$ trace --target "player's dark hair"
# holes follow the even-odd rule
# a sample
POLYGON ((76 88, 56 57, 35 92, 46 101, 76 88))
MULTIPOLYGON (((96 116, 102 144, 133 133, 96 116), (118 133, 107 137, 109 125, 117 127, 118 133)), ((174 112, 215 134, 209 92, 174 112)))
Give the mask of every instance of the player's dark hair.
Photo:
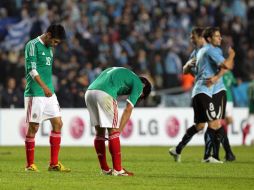
POLYGON ((202 37, 204 29, 205 28, 199 27, 194 27, 191 32, 192 34, 196 34, 197 36, 202 37))
POLYGON ((51 38, 56 38, 62 40, 63 40, 67 37, 66 36, 65 30, 63 26, 59 24, 54 24, 50 25, 47 29, 47 32, 51 33, 51 38))
POLYGON ((209 42, 208 38, 212 38, 212 36, 213 36, 215 32, 219 31, 220 33, 220 28, 216 27, 209 27, 205 28, 205 29, 203 33, 203 37, 205 38, 206 42, 208 42, 209 44, 209 42))
POLYGON ((151 83, 144 77, 140 77, 142 76, 139 77, 143 84, 144 84, 143 91, 143 97, 142 95, 141 99, 146 99, 149 95, 151 91, 151 83))

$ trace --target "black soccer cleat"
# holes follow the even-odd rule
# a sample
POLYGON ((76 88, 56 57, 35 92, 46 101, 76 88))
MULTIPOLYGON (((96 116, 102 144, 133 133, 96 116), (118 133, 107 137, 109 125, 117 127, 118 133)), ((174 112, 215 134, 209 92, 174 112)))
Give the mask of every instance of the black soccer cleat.
POLYGON ((225 160, 231 162, 236 160, 236 158, 234 154, 233 153, 229 153, 231 154, 227 154, 225 157, 225 160))

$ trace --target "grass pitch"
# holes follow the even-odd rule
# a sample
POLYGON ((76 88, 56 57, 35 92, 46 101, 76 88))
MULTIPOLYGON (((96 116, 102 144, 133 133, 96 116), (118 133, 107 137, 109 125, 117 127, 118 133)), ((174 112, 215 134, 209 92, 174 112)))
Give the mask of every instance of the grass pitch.
MULTIPOLYGON (((207 164, 201 163, 203 152, 203 146, 198 147, 186 147, 182 154, 182 163, 175 163, 168 153, 168 147, 122 147, 122 154, 123 166, 128 170, 134 172, 135 177, 122 177, 106 176, 100 175, 99 167, 93 147, 62 147, 60 154, 60 159, 64 165, 72 169, 72 173, 60 173, 47 171, 49 156, 49 147, 36 147, 35 154, 35 160, 40 172, 34 173, 24 171, 25 161, 25 151, 24 147, 0 147, 0 190, 96 190, 115 190, 161 190, 172 189, 179 190, 183 189, 194 190, 201 190, 228 189, 233 190, 250 189, 254 189, 254 147, 232 147, 237 158, 237 161, 231 163, 217 164, 207 164)), ((110 154, 107 154, 109 163, 111 164, 110 154)), ((221 154, 221 158, 225 155, 222 149, 221 154)))

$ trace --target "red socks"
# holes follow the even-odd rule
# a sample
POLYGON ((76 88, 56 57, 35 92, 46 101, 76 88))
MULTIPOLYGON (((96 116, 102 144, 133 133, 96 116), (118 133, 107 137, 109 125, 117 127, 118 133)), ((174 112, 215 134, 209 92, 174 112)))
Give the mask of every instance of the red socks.
POLYGON ((246 143, 246 138, 250 131, 250 126, 251 128, 250 124, 247 124, 242 130, 243 135, 242 140, 242 144, 245 145, 246 143))
POLYGON ((50 165, 54 165, 58 164, 58 157, 60 148, 61 138, 61 132, 57 132, 51 131, 50 140, 51 151, 50 160, 50 165))
POLYGON ((27 167, 33 164, 34 164, 34 150, 35 144, 34 137, 32 137, 26 136, 25 142, 26 154, 27 163, 27 167))
POLYGON ((109 169, 106 159, 106 152, 105 141, 105 137, 101 136, 96 136, 94 140, 94 146, 97 154, 101 169, 106 170, 104 171, 108 171, 109 169))
POLYGON ((113 163, 113 168, 118 171, 122 170, 121 161, 121 152, 120 141, 119 137, 120 133, 119 132, 116 132, 112 133, 109 137, 109 150, 111 154, 113 163))

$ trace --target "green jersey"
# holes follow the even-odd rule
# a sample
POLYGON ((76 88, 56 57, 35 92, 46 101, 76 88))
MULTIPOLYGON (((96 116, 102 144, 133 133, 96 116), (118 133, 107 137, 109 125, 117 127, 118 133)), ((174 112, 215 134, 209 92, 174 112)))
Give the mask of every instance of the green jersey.
POLYGON ((99 76, 88 88, 88 90, 101 90, 105 92, 110 95, 116 100, 118 96, 123 95, 129 95, 128 99, 132 104, 134 106, 139 98, 143 90, 143 85, 141 81, 137 75, 128 69, 121 67, 114 67, 106 69, 99 76))
POLYGON ((248 92, 249 106, 249 113, 254 114, 254 80, 251 82, 250 83, 248 88, 248 92))
POLYGON ((39 73, 41 79, 51 91, 53 94, 54 92, 54 87, 52 81, 52 71, 53 55, 52 48, 50 47, 45 46, 38 36, 37 38, 34 39, 29 41, 26 45, 25 50, 25 66, 26 80, 27 82, 24 94, 25 97, 38 96, 45 96, 43 89, 40 86, 31 76, 29 72, 34 69, 39 73))
POLYGON ((232 87, 237 83, 236 80, 231 71, 227 71, 223 76, 223 81, 226 88, 227 101, 232 102, 233 102, 232 87))

